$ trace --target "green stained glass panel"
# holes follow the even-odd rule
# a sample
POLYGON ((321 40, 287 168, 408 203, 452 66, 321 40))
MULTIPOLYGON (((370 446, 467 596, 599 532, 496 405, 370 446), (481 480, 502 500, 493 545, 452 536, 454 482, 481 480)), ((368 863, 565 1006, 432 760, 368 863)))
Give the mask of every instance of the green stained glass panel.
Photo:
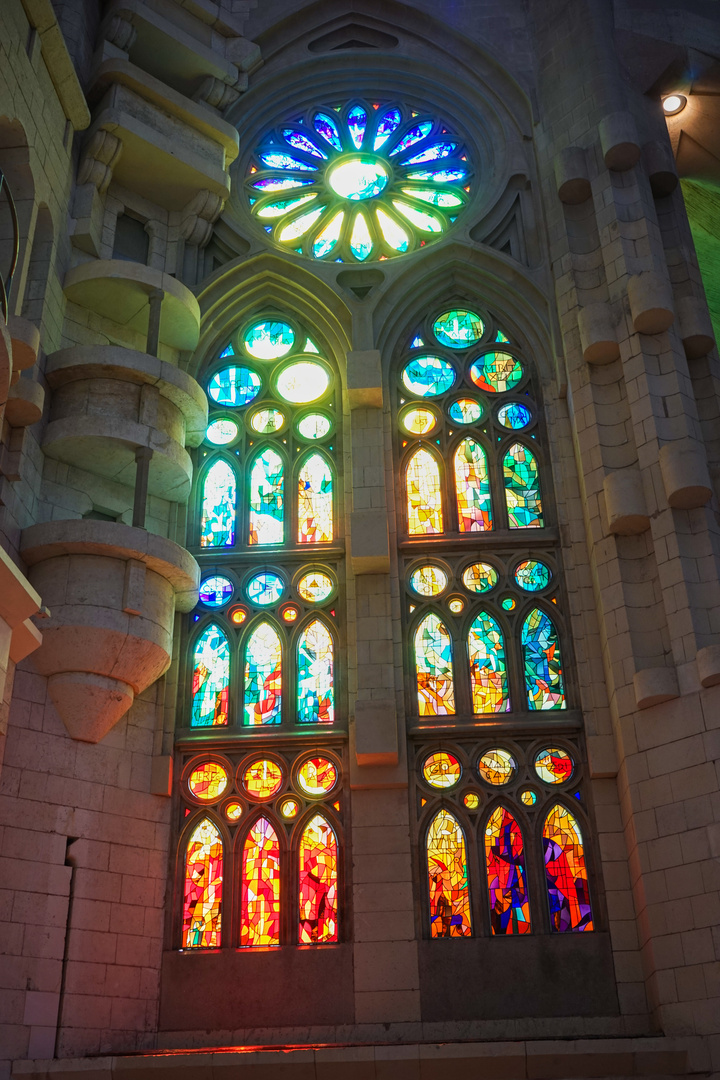
POLYGON ((509 523, 510 528, 522 528, 543 527, 543 517, 538 467, 534 454, 523 444, 517 443, 510 447, 503 460, 503 471, 509 523))
POLYGON ((439 343, 447 347, 457 349, 463 349, 474 344, 481 339, 484 333, 484 324, 480 316, 471 311, 463 309, 452 309, 440 315, 433 325, 433 330, 439 343))
POLYGON ((203 632, 196 644, 193 655, 193 672, 191 717, 190 722, 192 727, 223 726, 228 724, 228 718, 230 669, 230 648, 226 637, 222 630, 214 624, 210 624, 203 632))
POLYGON ((430 613, 422 620, 415 633, 414 642, 419 712, 420 716, 439 715, 451 715, 455 713, 455 705, 451 639, 444 624, 434 613, 430 613))
POLYGON ((329 631, 321 621, 316 619, 305 628, 300 637, 297 649, 297 718, 300 723, 319 724, 328 724, 334 721, 334 666, 332 638, 329 631))
POLYGON ((284 478, 283 461, 280 455, 271 448, 266 448, 254 460, 250 473, 250 507, 249 544, 254 545, 278 544, 284 541, 283 515, 284 511, 284 478))
POLYGON ((282 651, 280 639, 276 630, 268 622, 262 622, 253 632, 247 642, 245 654, 244 693, 244 725, 249 726, 281 723, 282 661, 282 651))
POLYGON ((523 624, 521 635, 526 690, 529 709, 541 711, 565 709, 564 679, 560 646, 557 632, 550 618, 540 609, 533 609, 526 618, 523 624))
POLYGON ((494 393, 499 393, 511 390, 519 383, 523 376, 523 367, 519 360, 504 352, 492 352, 484 355, 473 363, 470 369, 470 376, 472 380, 479 388, 494 393))

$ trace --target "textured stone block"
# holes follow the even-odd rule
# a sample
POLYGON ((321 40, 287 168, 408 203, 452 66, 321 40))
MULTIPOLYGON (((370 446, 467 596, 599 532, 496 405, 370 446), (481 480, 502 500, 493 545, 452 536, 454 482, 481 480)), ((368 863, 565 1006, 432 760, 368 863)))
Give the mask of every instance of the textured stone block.
POLYGON ((641 709, 647 708, 675 698, 679 697, 679 691, 677 675, 674 667, 654 667, 643 669, 635 673, 633 681, 637 705, 641 709))
POLYGON ((376 350, 356 350, 347 353, 347 391, 351 409, 366 408, 382 408, 383 401, 382 388, 382 370, 380 352, 376 350))
POLYGON ((602 152, 606 166, 613 171, 625 171, 633 167, 638 161, 640 157, 640 147, 635 123, 630 113, 623 111, 606 115, 601 121, 598 128, 602 152))
POLYGON ((668 504, 674 508, 688 510, 704 506, 712 497, 712 484, 708 468, 704 447, 688 439, 666 444, 660 448, 659 459, 662 477, 668 504))
POLYGON ((679 297, 677 302, 678 328, 686 355, 689 360, 699 358, 706 355, 715 345, 714 332, 710 315, 706 302, 702 299, 692 296, 679 297))
POLYGON ((355 737, 356 757, 359 765, 396 765, 398 761, 398 743, 396 709, 394 700, 358 700, 355 704, 355 737))
POLYGON ((616 535, 636 535, 645 531, 650 527, 650 521, 648 516, 640 471, 636 468, 628 468, 608 473, 603 482, 609 531, 616 535))
POLYGON ((387 516, 385 509, 355 511, 350 516, 350 543, 352 566, 356 574, 388 573, 390 568, 387 516))
POLYGON ((591 189, 585 152, 581 147, 569 146, 560 151, 556 156, 554 164, 558 196, 562 202, 568 205, 577 205, 587 200, 591 194, 591 189))
POLYGON ((578 315, 578 322, 584 359, 591 364, 607 364, 617 359, 620 354, 612 308, 605 302, 597 302, 581 308, 578 315))
POLYGON ((675 319, 672 290, 668 279, 654 271, 644 271, 640 274, 631 276, 628 280, 628 294, 634 330, 644 334, 658 334, 668 329, 675 319))
POLYGON ((647 172, 652 192, 655 198, 661 198, 672 194, 678 184, 679 180, 671 147, 669 141, 654 140, 644 144, 642 148, 642 156, 644 165, 647 172))

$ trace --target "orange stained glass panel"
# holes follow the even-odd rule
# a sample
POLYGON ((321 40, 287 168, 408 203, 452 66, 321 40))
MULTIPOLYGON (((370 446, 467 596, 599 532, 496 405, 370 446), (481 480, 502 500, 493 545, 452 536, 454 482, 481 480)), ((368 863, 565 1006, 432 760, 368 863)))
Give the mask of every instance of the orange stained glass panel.
POLYGON ((305 793, 312 795, 321 795, 330 792, 337 782, 337 769, 333 762, 323 757, 313 757, 303 762, 298 771, 298 783, 305 793))
POLYGON ((590 931, 594 929, 585 861, 583 840, 579 824, 573 814, 560 804, 556 804, 548 813, 543 830, 543 842, 546 879, 552 930, 558 932, 575 932, 590 931))
POLYGON ((299 854, 299 937, 301 945, 338 941, 338 848, 334 831, 322 815, 316 814, 303 831, 299 854))
POLYGON ((220 796, 226 789, 228 782, 227 773, 223 766, 215 762, 209 761, 203 763, 194 769, 188 778, 188 787, 194 797, 203 801, 210 801, 220 796))
POLYGON ((408 534, 413 535, 429 535, 443 532, 443 521, 440 474, 438 465, 433 455, 422 447, 411 457, 406 470, 406 483, 408 514, 408 534))
POLYGON ((182 942, 182 948, 215 948, 221 945, 221 912, 223 869, 223 845, 219 831, 209 819, 204 819, 197 826, 190 837, 187 847, 185 869, 182 942))
POLYGON ((452 814, 445 810, 440 810, 431 822, 427 838, 427 853, 431 932, 432 938, 443 937, 470 936, 471 924, 468 885, 466 847, 462 828, 452 814))
POLYGON ((243 776, 243 784, 248 794, 256 798, 264 799, 272 797, 280 790, 283 782, 283 775, 280 766, 274 761, 267 759, 258 759, 250 764, 246 769, 243 776))
POLYGON ((244 845, 242 861, 241 926, 240 943, 242 947, 267 947, 280 945, 280 847, 277 835, 270 822, 263 817, 255 822, 248 835, 244 845))

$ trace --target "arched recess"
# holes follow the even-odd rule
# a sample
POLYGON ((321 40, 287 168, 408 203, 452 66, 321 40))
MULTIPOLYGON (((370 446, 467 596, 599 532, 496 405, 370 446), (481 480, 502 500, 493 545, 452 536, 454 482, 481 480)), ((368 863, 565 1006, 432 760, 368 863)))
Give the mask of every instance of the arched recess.
POLYGON ((484 838, 483 849, 483 862, 486 874, 491 927, 493 936, 531 933, 531 918, 528 893, 526 843, 522 825, 516 814, 501 802, 494 805, 487 817, 481 834, 484 838))
POLYGON ((430 821, 425 834, 425 852, 427 872, 430 929, 432 938, 470 936, 472 930, 468 878, 468 863, 467 836, 459 820, 449 809, 441 808, 430 821))
POLYGON ((265 445, 254 449, 247 462, 247 515, 242 515, 243 519, 247 516, 248 524, 248 536, 242 540, 253 546, 278 545, 288 540, 287 507, 289 477, 286 458, 277 445, 265 445))
POLYGON ((419 716, 455 715, 456 710, 455 666, 457 659, 454 655, 452 636, 444 613, 431 608, 412 627, 412 652, 414 663, 414 692, 419 716))
POLYGON ((404 458, 401 467, 401 476, 407 534, 414 537, 443 534, 447 527, 446 501, 444 495, 444 468, 439 456, 426 443, 412 450, 404 458))
POLYGON ((581 822, 578 810, 565 805, 563 801, 559 800, 545 813, 542 824, 542 844, 545 874, 545 888, 549 911, 551 931, 558 933, 591 931, 595 928, 594 924, 588 876, 588 862, 586 846, 587 826, 581 822))
MULTIPOLYGON (((16 119, 0 116, 0 166, 12 193, 17 217, 18 234, 17 239, 19 245, 9 301, 8 311, 12 314, 21 312, 25 292, 30 251, 37 218, 36 197, 36 188, 30 162, 31 153, 23 125, 16 119)), ((8 201, 4 192, 0 192, 0 276, 6 280, 15 259, 15 235, 8 201)))
POLYGON ((191 704, 190 709, 190 726, 200 728, 226 727, 229 722, 229 705, 231 670, 231 650, 228 634, 211 618, 204 622, 192 641, 189 655, 191 704))
POLYGON ((333 467, 325 453, 317 449, 312 449, 301 457, 297 472, 297 534, 296 538, 298 543, 331 543, 335 534, 335 477, 333 467))

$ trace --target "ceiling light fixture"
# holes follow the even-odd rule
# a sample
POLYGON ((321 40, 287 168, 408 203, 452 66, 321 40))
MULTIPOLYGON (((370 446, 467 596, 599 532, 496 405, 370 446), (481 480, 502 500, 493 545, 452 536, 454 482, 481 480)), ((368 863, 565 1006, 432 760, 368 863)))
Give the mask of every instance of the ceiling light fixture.
POLYGON ((687 99, 684 95, 678 94, 671 94, 663 99, 662 103, 664 111, 666 115, 676 115, 684 109, 687 103, 687 99))

